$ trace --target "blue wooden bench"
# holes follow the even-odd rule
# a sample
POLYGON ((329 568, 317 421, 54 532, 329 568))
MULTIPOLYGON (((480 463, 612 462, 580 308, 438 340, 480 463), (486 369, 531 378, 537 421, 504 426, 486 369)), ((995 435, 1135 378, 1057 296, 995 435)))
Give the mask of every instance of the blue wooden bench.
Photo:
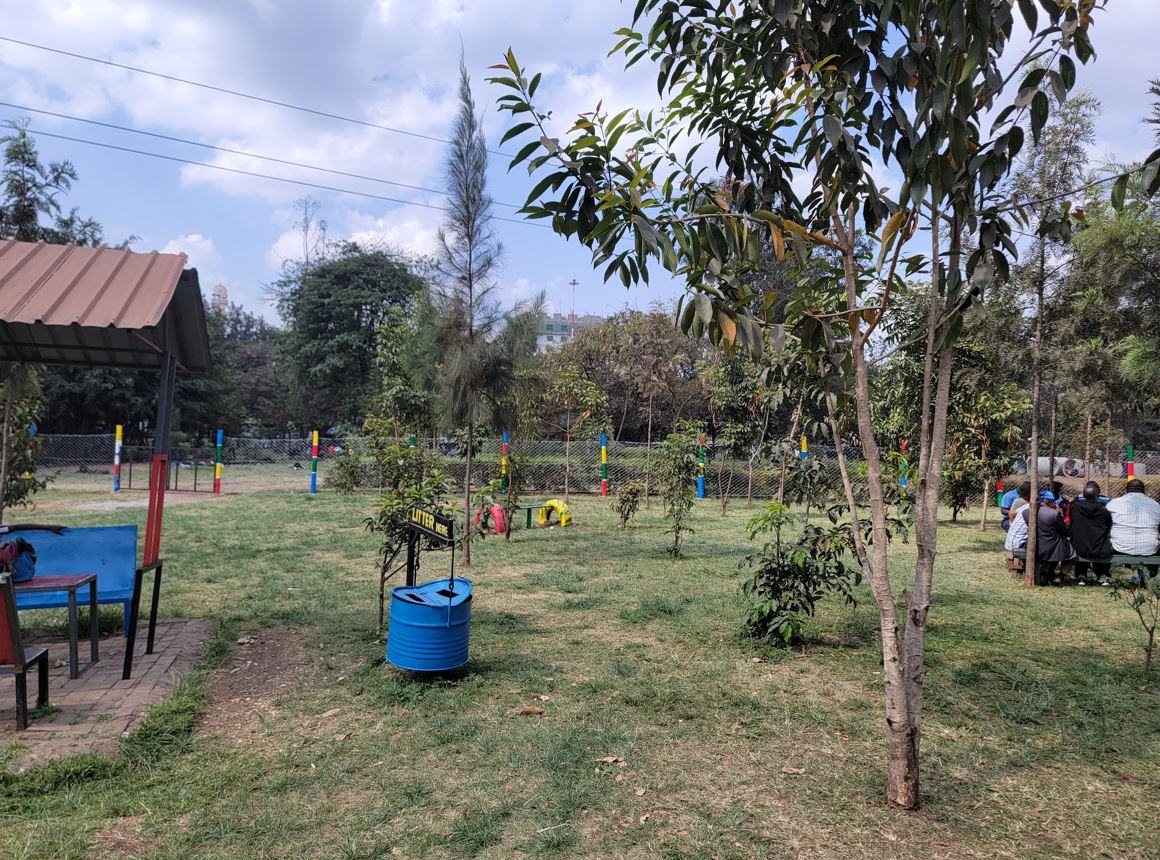
MULTIPOLYGON (((124 613, 126 644, 123 678, 130 679, 139 615, 140 594, 145 573, 152 571, 154 575, 146 653, 153 653, 162 568, 162 560, 138 567, 137 562, 137 525, 120 526, 63 528, 59 534, 46 530, 21 531, 21 535, 33 545, 37 553, 36 574, 40 575, 97 574, 97 604, 122 604, 124 613)), ((17 610, 60 608, 68 606, 68 596, 65 591, 22 594, 17 596, 17 610)))

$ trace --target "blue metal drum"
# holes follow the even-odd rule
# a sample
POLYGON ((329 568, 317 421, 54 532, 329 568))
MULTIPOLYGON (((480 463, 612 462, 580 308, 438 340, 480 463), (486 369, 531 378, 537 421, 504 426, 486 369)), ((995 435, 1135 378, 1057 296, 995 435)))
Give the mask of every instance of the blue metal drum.
POLYGON ((472 599, 472 580, 456 578, 435 580, 418 586, 400 586, 392 589, 386 660, 395 667, 418 672, 441 672, 457 668, 467 663, 472 599))

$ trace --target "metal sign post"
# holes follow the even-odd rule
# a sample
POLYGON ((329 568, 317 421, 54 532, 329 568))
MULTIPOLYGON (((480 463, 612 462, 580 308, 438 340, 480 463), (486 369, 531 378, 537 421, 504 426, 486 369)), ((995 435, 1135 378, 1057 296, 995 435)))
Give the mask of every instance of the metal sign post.
MULTIPOLYGON (((408 531, 406 586, 415 586, 420 565, 420 554, 421 544, 425 539, 429 545, 442 546, 454 546, 454 520, 450 518, 423 508, 416 507, 411 510, 408 522, 408 531)), ((454 553, 452 553, 450 580, 454 583, 454 553)))

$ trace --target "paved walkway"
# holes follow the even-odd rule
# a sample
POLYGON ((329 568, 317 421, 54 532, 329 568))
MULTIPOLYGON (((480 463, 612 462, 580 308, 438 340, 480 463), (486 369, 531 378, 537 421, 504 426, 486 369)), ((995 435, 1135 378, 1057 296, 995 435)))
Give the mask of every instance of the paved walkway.
MULTIPOLYGON (((114 753, 119 738, 141 719, 148 707, 166 696, 180 676, 195 664, 210 633, 210 623, 202 620, 158 621, 154 654, 145 655, 146 624, 142 624, 137 640, 132 679, 122 680, 125 639, 120 635, 103 638, 100 643, 100 662, 89 668, 87 640, 80 642, 81 677, 73 681, 68 678, 67 641, 40 641, 48 646, 50 661, 50 703, 56 710, 53 714, 31 720, 26 732, 15 731, 15 682, 10 674, 0 676, 0 746, 16 741, 27 749, 15 766, 22 767, 52 758, 79 753, 114 753)), ((29 676, 30 707, 35 706, 35 674, 29 676)))

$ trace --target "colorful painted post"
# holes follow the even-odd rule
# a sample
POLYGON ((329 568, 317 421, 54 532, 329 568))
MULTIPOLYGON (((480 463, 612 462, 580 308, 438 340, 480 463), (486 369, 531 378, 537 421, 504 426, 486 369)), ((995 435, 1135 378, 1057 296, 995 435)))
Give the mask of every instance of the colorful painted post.
POLYGON ((218 428, 216 436, 215 464, 213 492, 217 495, 221 495, 221 487, 223 456, 224 431, 218 428))
POLYGON ((997 507, 1001 506, 1002 497, 1005 492, 1002 479, 1001 477, 997 479, 996 486, 996 501, 995 503, 997 507))
POLYGON ((698 464, 697 491, 697 495, 699 499, 705 499, 705 440, 703 437, 699 439, 698 464))
POLYGON ((113 492, 117 494, 120 490, 121 462, 121 454, 123 438, 123 425, 117 424, 115 428, 114 462, 113 469, 113 492))
POLYGON ((502 435, 501 464, 501 492, 506 495, 508 491, 508 454, 509 436, 507 431, 505 430, 502 435))
POLYGON ((902 457, 900 467, 900 483, 901 493, 904 497, 907 492, 907 480, 908 462, 906 458, 907 454, 907 441, 903 438, 900 442, 900 448, 902 457))
POLYGON ((607 439, 606 434, 602 433, 600 438, 601 446, 601 473, 602 477, 601 484, 601 488, 602 496, 607 496, 608 492, 608 477, 607 454, 607 439))
POLYGON ((807 438, 804 434, 801 436, 800 447, 800 458, 803 464, 803 466, 808 457, 808 445, 807 438))
POLYGON ((417 447, 417 438, 415 432, 412 431, 409 438, 409 447, 413 448, 417 447))
POLYGON ((1127 447, 1126 477, 1129 479, 1135 479, 1134 447, 1130 442, 1127 447))
POLYGON ((312 443, 311 456, 312 454, 310 485, 310 494, 314 496, 317 492, 317 473, 319 446, 319 430, 314 430, 312 436, 312 443))

